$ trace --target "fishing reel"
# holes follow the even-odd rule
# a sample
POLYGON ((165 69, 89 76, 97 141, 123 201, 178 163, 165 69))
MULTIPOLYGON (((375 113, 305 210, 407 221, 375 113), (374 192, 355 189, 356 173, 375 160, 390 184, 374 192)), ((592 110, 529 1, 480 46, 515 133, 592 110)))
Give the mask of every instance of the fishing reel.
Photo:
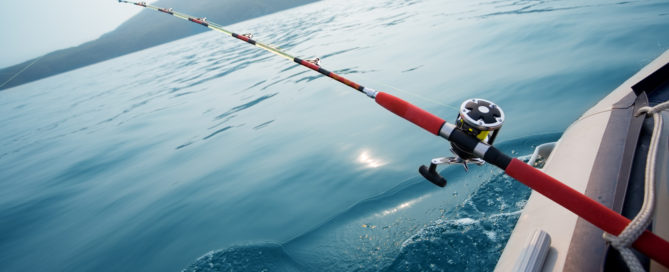
MULTIPOLYGON (((488 100, 473 98, 465 101, 461 104, 460 109, 455 121, 455 129, 456 129, 475 139, 488 145, 492 145, 498 134, 504 121, 504 114, 501 108, 488 100)), ((448 181, 436 171, 438 165, 445 164, 462 164, 466 172, 469 170, 468 164, 475 164, 481 166, 486 162, 469 151, 452 141, 451 142, 451 151, 454 156, 450 157, 442 157, 432 159, 429 167, 421 164, 419 171, 422 176, 437 186, 444 187, 448 181)))

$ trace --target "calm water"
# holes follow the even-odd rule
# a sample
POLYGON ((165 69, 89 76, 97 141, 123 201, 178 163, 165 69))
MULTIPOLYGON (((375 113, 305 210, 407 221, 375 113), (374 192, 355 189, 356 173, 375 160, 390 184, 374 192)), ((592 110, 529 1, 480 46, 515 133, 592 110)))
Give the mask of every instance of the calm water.
MULTIPOLYGON (((311 271, 492 270, 530 191, 489 166, 475 167, 467 174, 459 167, 443 168, 450 185, 442 190, 419 178, 417 167, 450 152, 446 142, 385 111, 363 95, 290 62, 216 32, 209 32, 19 87, 0 92, 0 271, 228 271, 311 271)), ((518 157, 529 154, 535 145, 554 140, 589 107, 669 47, 669 1, 443 1, 439 0, 379 1, 324 1, 230 26, 236 33, 253 32, 257 40, 276 45, 302 58, 322 57, 323 66, 366 86, 392 93, 451 121, 457 113, 455 108, 466 98, 479 97, 495 101, 506 111, 507 121, 497 142, 501 149, 518 157)))

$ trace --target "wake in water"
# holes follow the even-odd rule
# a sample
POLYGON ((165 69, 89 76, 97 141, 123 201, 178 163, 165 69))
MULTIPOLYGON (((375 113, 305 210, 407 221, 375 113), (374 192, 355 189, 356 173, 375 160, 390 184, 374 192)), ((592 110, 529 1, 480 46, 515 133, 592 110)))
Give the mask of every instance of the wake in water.
MULTIPOLYGON (((320 244, 317 252, 309 252, 310 259, 293 258, 280 244, 261 244, 237 247, 208 253, 182 271, 355 271, 491 271, 494 267, 529 195, 531 190, 501 173, 497 174, 483 184, 468 200, 417 231, 414 235, 402 242, 398 252, 393 250, 399 241, 385 240, 376 240, 374 238, 397 239, 407 232, 402 230, 410 222, 401 221, 396 224, 378 226, 363 224, 357 227, 358 245, 320 244), (387 235, 381 235, 372 232, 382 232, 387 235)), ((285 247, 292 248, 295 252, 293 242, 289 242, 285 247)), ((306 252, 299 252, 296 254, 304 257, 306 252)), ((316 236, 329 234, 317 232, 316 236)), ((336 236, 338 233, 328 233, 336 236)))
POLYGON ((185 272, 226 271, 303 271, 305 268, 293 260, 286 254, 281 245, 268 243, 258 245, 232 248, 227 250, 215 252, 211 252, 201 257, 194 264, 181 271, 185 272))
POLYGON ((510 235, 531 191, 530 189, 503 174, 498 174, 491 180, 487 182, 468 200, 430 225, 408 239, 403 243, 398 256, 387 270, 392 271, 492 271, 510 235))

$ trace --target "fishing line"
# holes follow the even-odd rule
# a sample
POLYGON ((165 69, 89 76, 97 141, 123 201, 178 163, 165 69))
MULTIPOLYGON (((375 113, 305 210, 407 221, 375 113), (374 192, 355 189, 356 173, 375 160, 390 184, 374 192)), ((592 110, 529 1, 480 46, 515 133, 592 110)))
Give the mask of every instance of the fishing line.
POLYGON ((416 93, 410 91, 404 90, 398 87, 394 87, 394 86, 387 83, 381 82, 365 77, 359 76, 365 81, 369 81, 375 84, 376 85, 380 85, 388 88, 400 93, 407 94, 408 96, 412 96, 423 101, 437 105, 457 110, 459 110, 459 107, 454 106, 451 104, 445 104, 438 101, 434 99, 420 95, 416 93))
POLYGON ((0 89, 3 87, 19 75, 33 65, 44 57, 47 55, 45 55, 38 58, 31 63, 15 74, 6 81, 1 85, 0 84, 0 89))

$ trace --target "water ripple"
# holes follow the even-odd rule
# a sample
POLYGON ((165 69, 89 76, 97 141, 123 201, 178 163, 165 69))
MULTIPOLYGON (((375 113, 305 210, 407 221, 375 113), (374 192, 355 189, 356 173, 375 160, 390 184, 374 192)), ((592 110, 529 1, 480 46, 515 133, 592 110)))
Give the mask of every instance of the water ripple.
POLYGON ((269 99, 273 97, 279 93, 274 93, 272 94, 264 95, 247 103, 237 106, 236 106, 222 114, 219 115, 214 119, 219 120, 226 117, 230 115, 244 110, 254 106, 265 100, 269 99))
POLYGON ((227 126, 218 130, 217 130, 209 135, 205 136, 202 140, 206 140, 220 133, 228 130, 234 127, 231 126, 227 126))

